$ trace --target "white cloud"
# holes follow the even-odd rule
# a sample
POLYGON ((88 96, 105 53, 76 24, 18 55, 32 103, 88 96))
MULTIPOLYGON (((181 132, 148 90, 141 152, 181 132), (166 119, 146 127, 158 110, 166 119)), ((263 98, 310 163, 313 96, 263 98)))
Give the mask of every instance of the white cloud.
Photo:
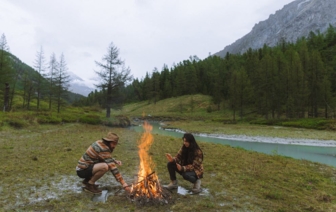
POLYGON ((113 0, 73 0, 69 1, 61 0, 56 1, 48 0, 41 1, 37 0, 2 0, 0 11, 0 34, 4 33, 12 53, 29 65, 33 66, 36 53, 42 45, 47 59, 54 52, 58 58, 63 52, 67 63, 69 70, 86 80, 96 77, 94 72, 97 68, 94 61, 100 61, 106 52, 108 46, 112 41, 120 50, 120 56, 131 69, 134 77, 141 78, 145 76, 146 72, 152 72, 155 66, 160 70, 166 63, 169 67, 188 58, 192 55, 196 55, 203 60, 210 53, 216 53, 225 47, 249 32, 255 24, 266 19, 292 0, 240 0, 234 1, 230 0, 210 0, 206 1, 194 0, 160 0, 156 1, 142 0, 127 0, 123 1, 113 0))

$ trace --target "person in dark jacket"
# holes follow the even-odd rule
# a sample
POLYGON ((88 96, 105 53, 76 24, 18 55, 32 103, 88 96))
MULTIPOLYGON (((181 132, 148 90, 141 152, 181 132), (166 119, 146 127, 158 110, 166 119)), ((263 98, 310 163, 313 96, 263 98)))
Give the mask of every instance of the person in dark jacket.
POLYGON ((166 156, 169 162, 168 162, 167 166, 171 181, 169 185, 166 186, 169 190, 178 188, 178 184, 176 176, 176 172, 180 174, 183 178, 193 184, 192 192, 197 193, 201 192, 201 178, 203 178, 203 153, 196 141, 194 137, 191 133, 185 133, 183 137, 182 136, 183 141, 183 145, 174 158, 168 153, 166 153, 166 156))
POLYGON ((84 186, 84 190, 96 194, 98 194, 102 192, 95 183, 99 179, 107 172, 110 170, 114 176, 117 181, 121 184, 126 191, 129 191, 129 188, 127 184, 124 180, 119 171, 116 165, 122 165, 121 161, 115 159, 111 157, 111 154, 119 142, 119 138, 117 134, 110 132, 108 132, 107 136, 106 136, 100 140, 98 140, 89 146, 89 147, 83 155, 79 160, 76 169, 78 177, 85 179, 82 182, 84 186))

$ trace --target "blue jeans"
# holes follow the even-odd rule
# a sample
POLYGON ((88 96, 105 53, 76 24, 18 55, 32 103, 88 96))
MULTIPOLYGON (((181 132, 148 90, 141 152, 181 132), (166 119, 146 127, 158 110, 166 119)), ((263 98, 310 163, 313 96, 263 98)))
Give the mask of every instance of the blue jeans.
POLYGON ((195 183, 198 178, 197 177, 196 173, 194 171, 186 172, 182 172, 178 170, 175 162, 168 162, 167 165, 168 171, 170 176, 170 180, 174 181, 175 179, 176 181, 176 172, 180 174, 184 179, 192 183, 195 183))

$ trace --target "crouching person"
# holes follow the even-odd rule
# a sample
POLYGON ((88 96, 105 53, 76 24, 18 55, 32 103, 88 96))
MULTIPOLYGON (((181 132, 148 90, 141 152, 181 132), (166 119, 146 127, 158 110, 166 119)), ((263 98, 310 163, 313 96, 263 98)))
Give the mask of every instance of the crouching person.
POLYGON ((122 165, 121 161, 115 159, 111 157, 111 154, 117 145, 119 141, 119 137, 115 133, 109 132, 107 136, 95 142, 90 146, 79 160, 76 169, 77 174, 79 177, 84 179, 82 182, 84 186, 84 190, 90 192, 94 194, 99 194, 103 191, 94 183, 98 180, 107 172, 110 170, 116 179, 123 187, 127 191, 129 191, 129 188, 127 184, 124 180, 117 167, 117 165, 122 165))
POLYGON ((165 187, 169 189, 174 189, 178 188, 178 185, 176 177, 176 172, 180 174, 183 178, 193 184, 192 192, 197 193, 201 192, 201 179, 203 176, 203 153, 196 141, 193 135, 189 133, 185 133, 182 138, 183 142, 183 146, 180 149, 175 157, 172 157, 170 154, 166 153, 166 156, 169 162, 168 162, 167 166, 170 177, 171 183, 165 187))

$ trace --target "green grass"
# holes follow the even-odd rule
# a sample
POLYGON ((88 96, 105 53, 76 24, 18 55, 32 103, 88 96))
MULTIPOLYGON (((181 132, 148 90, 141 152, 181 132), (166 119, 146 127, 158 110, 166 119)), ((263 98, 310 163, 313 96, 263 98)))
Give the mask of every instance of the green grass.
POLYGON ((125 105, 122 110, 116 111, 112 111, 116 114, 129 115, 127 116, 136 117, 148 116, 155 117, 171 117, 175 119, 184 119, 188 118, 199 119, 210 119, 214 117, 222 116, 227 113, 224 111, 216 111, 216 106, 211 103, 211 96, 202 95, 198 94, 199 95, 193 95, 183 96, 172 98, 166 99, 159 101, 155 104, 147 101, 130 104, 125 105), (208 112, 209 107, 213 108, 212 112, 208 112))
MULTIPOLYGON (((0 191, 0 209, 6 211, 153 211, 295 211, 336 211, 336 168, 312 162, 284 157, 277 155, 269 155, 218 144, 206 143, 199 143, 204 153, 204 161, 205 173, 201 183, 205 191, 202 195, 185 195, 173 194, 174 203, 165 205, 140 207, 129 201, 123 191, 109 197, 106 203, 98 203, 90 201, 93 196, 81 191, 80 181, 75 172, 75 168, 77 161, 91 143, 105 135, 107 131, 112 130, 120 136, 120 144, 113 153, 113 157, 123 161, 123 165, 119 169, 126 180, 130 183, 137 172, 139 160, 137 153, 137 142, 140 138, 141 134, 122 128, 113 128, 97 125, 75 124, 65 124, 61 125, 38 125, 21 129, 6 128, 0 132, 0 176, 1 180, 0 191)), ((165 152, 176 154, 181 144, 180 139, 154 134, 154 142, 150 148, 149 153, 156 165, 155 170, 162 184, 169 183, 169 178, 166 168, 165 152)), ((97 182, 114 192, 120 188, 111 174, 109 173, 97 182)), ((192 185, 178 176, 179 184, 188 190, 192 185)))
POLYGON ((217 105, 213 104, 211 97, 204 95, 198 94, 196 95, 190 95, 182 96, 161 100, 155 103, 146 101, 135 103, 125 105, 122 110, 112 111, 113 115, 120 115, 139 118, 144 117, 147 119, 170 121, 204 121, 212 125, 224 124, 229 125, 240 124, 247 125, 245 124, 255 125, 272 126, 320 130, 329 131, 336 131, 336 123, 335 119, 314 118, 290 119, 283 117, 272 119, 270 114, 267 120, 262 116, 257 114, 253 111, 251 111, 247 108, 243 109, 245 114, 241 119, 237 114, 234 120, 233 111, 228 110, 228 108, 223 101, 218 109, 217 105))
MULTIPOLYGON (((82 108, 66 107, 59 114, 54 111, 47 111, 47 104, 42 105, 44 110, 38 111, 14 111, 7 113, 0 112, 0 158, 2 162, 0 166, 0 211, 169 211, 336 211, 336 168, 317 163, 280 156, 275 150, 273 156, 223 145, 199 142, 205 157, 204 163, 205 173, 201 183, 205 191, 200 195, 181 195, 173 192, 173 202, 167 205, 139 207, 127 199, 125 193, 119 192, 120 186, 110 173, 98 181, 102 187, 116 194, 109 197, 106 203, 99 203, 91 201, 92 195, 82 192, 80 181, 75 172, 77 161, 91 143, 105 135, 107 131, 112 130, 120 136, 120 144, 112 155, 123 162, 123 166, 119 168, 127 182, 132 182, 138 167, 137 142, 140 138, 141 134, 122 128, 118 128, 114 126, 127 126, 133 117, 160 120, 164 120, 168 127, 179 128, 185 131, 235 135, 283 137, 334 140, 335 121, 320 119, 282 120, 264 120, 252 113, 240 120, 233 121, 231 110, 217 110, 217 106, 212 104, 209 96, 195 95, 167 99, 155 103, 142 102, 126 105, 122 110, 112 111, 112 118, 105 118, 105 111, 98 107, 88 107, 82 108)), ((164 153, 176 154, 181 144, 180 139, 154 134, 154 142, 149 151, 155 165, 155 170, 162 184, 170 183, 166 167, 166 160, 164 153)), ((188 190, 192 185, 179 177, 179 184, 188 190)))

